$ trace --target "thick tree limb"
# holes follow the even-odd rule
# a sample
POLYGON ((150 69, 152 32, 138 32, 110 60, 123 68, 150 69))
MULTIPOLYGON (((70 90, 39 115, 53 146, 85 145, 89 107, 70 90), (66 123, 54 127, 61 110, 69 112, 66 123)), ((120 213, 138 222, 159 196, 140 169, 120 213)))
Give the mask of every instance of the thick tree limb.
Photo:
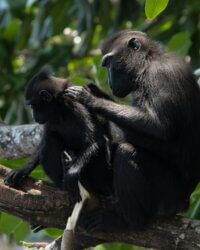
MULTIPOLYGON (((64 228, 68 217, 72 211, 72 207, 69 203, 67 193, 59 190, 47 183, 29 178, 23 182, 19 189, 15 189, 4 185, 3 180, 10 170, 0 165, 0 210, 17 216, 33 224, 40 224, 51 227, 64 228)), ((158 221, 148 226, 145 230, 140 232, 121 233, 108 233, 88 234, 81 227, 76 235, 76 242, 75 249, 83 249, 90 246, 94 246, 100 243, 117 241, 158 249, 183 249, 187 250, 200 249, 200 221, 186 219, 177 216, 169 220, 158 221)), ((105 206, 109 206, 109 201, 103 201, 105 206)))
POLYGON ((39 144, 42 132, 42 126, 35 124, 30 125, 11 126, 1 125, 0 128, 0 158, 9 159, 18 159, 31 155, 38 144, 39 144))
MULTIPOLYGON (((12 126, 8 126, 0 124, 0 159, 18 159, 23 158, 29 156, 33 153, 35 149, 38 145, 41 139, 41 137, 43 130, 43 126, 36 124, 26 125, 12 126)), ((115 126, 115 125, 111 123, 113 136, 116 140, 120 140, 121 136, 122 136, 121 133, 120 129, 115 126)))
MULTIPOLYGON (((22 185, 17 189, 12 188, 5 185, 3 181, 7 173, 11 170, 1 165, 0 166, 0 210, 19 217, 24 220, 32 224, 36 224, 43 225, 47 227, 54 227, 62 229, 66 226, 67 219, 71 213, 73 206, 70 205, 68 198, 67 193, 59 190, 49 183, 38 180, 32 178, 28 178, 22 182, 22 185)), ((76 249, 83 249, 82 244, 84 248, 93 245, 98 244, 100 240, 79 234, 75 235, 76 239, 80 239, 76 245, 76 249)))
MULTIPOLYGON (((73 207, 69 203, 67 193, 56 189, 51 185, 42 181, 29 178, 23 182, 21 186, 17 190, 4 185, 3 180, 10 170, 0 165, 0 210, 15 215, 32 224, 39 224, 50 227, 64 228, 68 217, 71 213, 73 207)), ((174 218, 169 220, 157 221, 153 224, 149 225, 144 231, 135 233, 108 233, 88 234, 81 227, 76 235, 75 249, 82 249, 105 242, 113 242, 115 241, 122 242, 159 249, 200 249, 200 222, 195 220, 191 220, 179 217, 174 218)), ((0 128, 0 158, 13 159, 13 158, 18 159, 32 154, 35 148, 40 141, 42 131, 42 127, 38 125, 9 126, 1 125, 0 128)), ((104 205, 109 206, 109 201, 102 201, 104 205)), ((61 241, 57 240, 58 249, 61 241)))

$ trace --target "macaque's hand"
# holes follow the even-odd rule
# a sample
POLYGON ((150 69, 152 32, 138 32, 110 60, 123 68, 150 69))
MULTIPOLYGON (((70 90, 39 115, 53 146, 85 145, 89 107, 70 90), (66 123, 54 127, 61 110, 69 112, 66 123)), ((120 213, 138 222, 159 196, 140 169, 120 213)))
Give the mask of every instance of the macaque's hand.
POLYGON ((25 169, 16 169, 18 170, 13 170, 8 174, 4 180, 4 183, 7 185, 13 187, 15 187, 24 179, 29 175, 23 170, 25 169))
POLYGON ((83 104, 83 105, 88 106, 89 104, 89 103, 93 102, 95 98, 90 92, 89 88, 85 87, 76 86, 72 86, 67 89, 66 90, 64 95, 83 104))

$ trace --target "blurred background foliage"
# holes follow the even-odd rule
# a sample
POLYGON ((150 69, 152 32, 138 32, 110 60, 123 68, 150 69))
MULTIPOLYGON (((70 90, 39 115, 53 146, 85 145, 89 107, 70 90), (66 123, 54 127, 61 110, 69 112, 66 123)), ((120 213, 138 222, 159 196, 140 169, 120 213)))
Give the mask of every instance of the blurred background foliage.
MULTIPOLYGON (((200 5, 199 0, 184 0, 180 1, 156 0, 62 0, 0 0, 0 117, 7 124, 19 124, 32 122, 29 112, 24 105, 23 91, 28 80, 43 67, 47 67, 57 76, 70 78, 75 84, 82 85, 89 81, 94 81, 107 91, 109 91, 106 82, 107 76, 105 70, 100 66, 101 56, 99 48, 103 39, 114 32, 123 29, 133 29, 145 31, 151 38, 159 41, 168 50, 177 53, 190 63, 196 75, 200 75, 200 5)), ((42 239, 48 235, 57 236, 61 231, 52 229, 46 230, 36 235, 31 234, 27 224, 12 216, 1 213, 0 226, 0 232, 9 235, 10 242, 23 240, 25 238, 29 240, 42 239)), ((200 187, 197 187, 191 198, 191 206, 186 216, 194 218, 200 218, 200 187)), ((109 249, 120 249, 127 250, 136 248, 122 244, 109 245, 105 244, 97 248, 98 250, 109 249)), ((6 165, 12 167, 21 166, 23 161, 0 161, 6 165)), ((44 175, 39 167, 32 174, 41 179, 44 175)))

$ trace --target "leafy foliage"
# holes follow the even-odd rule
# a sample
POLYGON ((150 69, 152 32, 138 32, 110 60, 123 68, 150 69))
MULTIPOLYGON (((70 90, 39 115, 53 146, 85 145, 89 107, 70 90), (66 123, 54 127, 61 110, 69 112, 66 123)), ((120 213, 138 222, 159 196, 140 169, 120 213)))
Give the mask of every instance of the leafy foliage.
POLYGON ((133 245, 118 243, 114 243, 110 244, 103 244, 96 247, 95 250, 142 250, 146 248, 131 246, 133 245))
POLYGON ((190 34, 187 32, 180 32, 172 36, 172 37, 168 43, 168 49, 171 51, 175 52, 181 56, 186 56, 191 45, 191 43, 190 34), (183 42, 184 40, 184 44, 183 42))
POLYGON ((9 235, 10 242, 15 241, 19 243, 24 237, 28 235, 29 229, 29 228, 28 224, 24 222, 20 219, 14 216, 9 215, 5 213, 1 213, 0 224, 0 232, 4 233, 8 235, 9 235))
POLYGON ((145 11, 147 18, 152 19, 154 18, 159 14, 167 7, 169 0, 146 0, 145 9, 145 11))
MULTIPOLYGON (((55 74, 62 77, 70 77, 75 84, 82 85, 89 81, 94 81, 108 91, 106 71, 100 66, 101 57, 98 49, 103 39, 110 34, 121 29, 133 29, 146 31, 151 38, 159 41, 170 50, 191 61, 191 64, 197 75, 200 75, 200 30, 199 15, 200 9, 199 0, 184 0, 180 1, 158 0, 80 0, 20 0, 16 1, 10 0, 0 0, 0 115, 2 119, 6 124, 20 124, 32 121, 28 109, 24 107, 23 92, 27 81, 44 66, 48 67, 55 74)), ((0 231, 9 235, 17 241, 24 239, 27 235, 31 237, 26 224, 18 219, 2 213, 0 223, 0 231)), ((200 219, 200 187, 197 187, 191 198, 191 206, 186 216, 200 219)), ((96 249, 133 249, 133 247, 122 244, 107 245, 103 244, 96 249)), ((3 161, 2 163, 12 167, 21 166, 25 161, 3 161)), ((37 168, 32 175, 37 178, 46 178, 41 168, 37 168)), ((55 236, 61 232, 48 229, 47 233, 55 236)), ((37 237, 44 237, 42 233, 37 237)))
POLYGON ((1 80, 0 85, 0 102, 1 116, 6 123, 11 124, 18 124, 31 121, 31 117, 27 110, 23 104, 23 91, 26 84, 29 79, 44 66, 49 67, 55 74, 65 77, 71 77, 75 84, 81 84, 93 80, 105 87, 106 83, 106 75, 104 70, 100 66, 100 58, 99 51, 93 50, 98 48, 100 43, 108 34, 121 29, 132 28, 147 31, 151 38, 161 41, 164 44, 171 50, 176 50, 181 56, 190 55, 193 68, 195 69, 199 67, 199 53, 200 35, 198 23, 200 18, 198 18, 200 9, 198 0, 184 1, 153 0, 139 1, 135 0, 131 1, 127 0, 86 0, 82 1, 74 0, 62 0, 58 1, 54 0, 21 0, 17 1, 7 0, 0 0, 0 76, 1 80), (150 21, 145 18, 145 11, 148 18, 157 17, 150 21))

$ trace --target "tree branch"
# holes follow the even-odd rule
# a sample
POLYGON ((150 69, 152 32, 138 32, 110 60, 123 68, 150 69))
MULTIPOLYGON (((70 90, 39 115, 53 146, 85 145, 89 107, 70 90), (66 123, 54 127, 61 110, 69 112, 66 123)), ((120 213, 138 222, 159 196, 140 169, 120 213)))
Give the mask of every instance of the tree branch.
MULTIPOLYGON (((27 125, 9 126, 0 124, 0 159, 18 159, 26 157, 31 155, 40 142, 42 133, 43 131, 43 126, 36 124, 27 125)), ((121 139, 121 133, 120 129, 119 129, 111 123, 112 129, 112 135, 117 141, 121 139)))
POLYGON ((9 159, 19 159, 31 155, 39 143, 43 129, 41 125, 35 124, 30 125, 8 126, 0 124, 0 158, 9 159))
MULTIPOLYGON (((1 165, 0 166, 0 210, 17 216, 33 224, 39 224, 50 227, 64 228, 68 217, 72 211, 72 207, 69 202, 67 193, 54 188, 51 184, 39 180, 35 180, 32 178, 28 178, 22 182, 22 184, 17 190, 4 185, 3 180, 10 170, 1 165)), ((123 242, 156 249, 188 249, 192 250, 200 249, 200 222, 195 220, 191 220, 177 216, 171 219, 156 221, 141 232, 115 233, 95 233, 90 234, 85 232, 83 228, 79 227, 75 237, 76 237, 75 249, 82 249, 102 243, 107 242, 123 242)), ((110 204, 108 200, 102 200, 101 205, 102 203, 108 208, 110 204)))
MULTIPOLYGON (((0 210, 15 215, 32 224, 37 224, 49 227, 64 228, 68 217, 71 213, 73 207, 69 202, 67 193, 59 190, 49 183, 38 180, 32 178, 28 178, 22 182, 18 189, 11 188, 5 185, 3 181, 6 175, 10 170, 0 164, 0 210)), ((102 243, 109 242, 123 242, 151 248, 162 249, 200 249, 200 222, 195 220, 191 220, 179 217, 175 217, 169 220, 156 221, 141 232, 117 233, 106 233, 90 234, 84 231, 80 226, 76 235, 75 250, 82 249, 102 243)), ((42 126, 36 125, 8 126, 0 125, 0 157, 10 159, 18 159, 32 154, 35 148, 40 141, 42 130, 42 126)), ((101 200, 100 205, 110 207, 110 200, 101 200)), ((61 243, 58 239, 58 245, 61 243)))

